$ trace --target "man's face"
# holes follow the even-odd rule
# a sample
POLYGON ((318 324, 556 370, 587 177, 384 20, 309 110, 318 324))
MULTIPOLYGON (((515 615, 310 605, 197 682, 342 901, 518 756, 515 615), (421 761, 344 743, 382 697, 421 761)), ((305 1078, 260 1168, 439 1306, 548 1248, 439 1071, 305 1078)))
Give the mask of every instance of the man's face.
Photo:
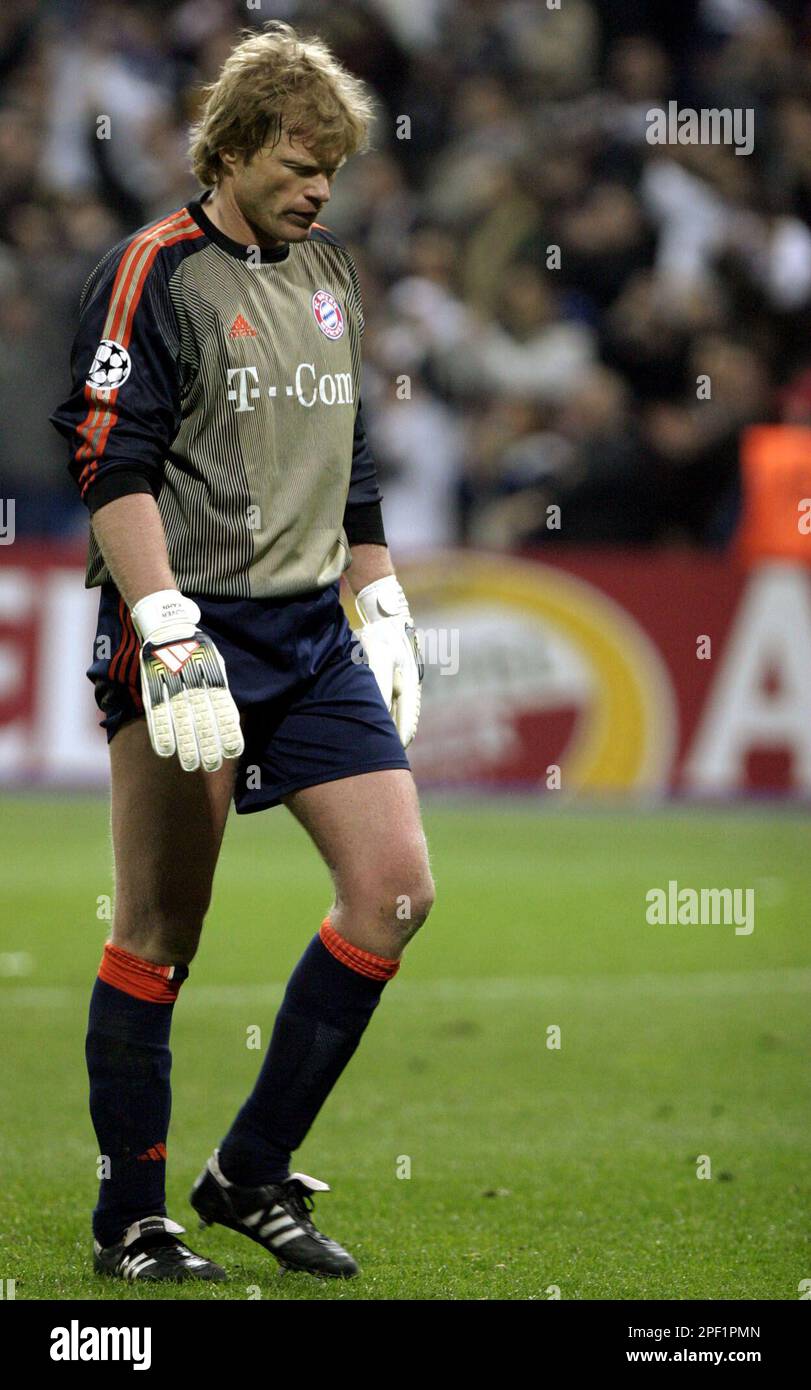
POLYGON ((222 159, 230 173, 231 194, 240 212, 263 242, 305 241, 312 223, 317 218, 323 205, 329 200, 332 181, 342 160, 335 157, 336 162, 323 166, 307 148, 284 135, 274 147, 260 150, 246 163, 242 157, 223 153, 222 159))

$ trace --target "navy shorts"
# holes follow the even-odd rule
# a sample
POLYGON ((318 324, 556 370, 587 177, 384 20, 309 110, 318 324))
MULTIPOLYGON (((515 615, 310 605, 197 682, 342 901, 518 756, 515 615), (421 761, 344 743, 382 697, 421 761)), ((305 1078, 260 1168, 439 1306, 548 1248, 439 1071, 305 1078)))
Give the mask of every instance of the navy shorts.
MULTIPOLYGON (((245 746, 237 771, 233 802, 238 813, 248 813, 274 806, 295 790, 375 770, 411 767, 370 667, 351 658, 355 645, 336 584, 295 598, 230 600, 191 595, 201 610, 200 628, 213 639, 224 661, 232 694, 242 717, 245 746)), ((102 585, 93 663, 88 669, 109 742, 125 722, 143 715, 139 670, 139 646, 129 611, 114 584, 102 585)))

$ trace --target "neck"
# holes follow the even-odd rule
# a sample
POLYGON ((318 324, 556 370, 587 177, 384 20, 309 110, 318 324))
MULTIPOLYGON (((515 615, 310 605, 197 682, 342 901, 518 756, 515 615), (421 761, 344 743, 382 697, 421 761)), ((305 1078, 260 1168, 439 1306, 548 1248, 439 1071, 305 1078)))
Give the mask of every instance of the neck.
POLYGON ((283 240, 270 238, 247 220, 236 203, 229 179, 217 186, 203 204, 206 215, 215 226, 233 241, 246 246, 255 245, 268 250, 277 250, 286 244, 283 240))

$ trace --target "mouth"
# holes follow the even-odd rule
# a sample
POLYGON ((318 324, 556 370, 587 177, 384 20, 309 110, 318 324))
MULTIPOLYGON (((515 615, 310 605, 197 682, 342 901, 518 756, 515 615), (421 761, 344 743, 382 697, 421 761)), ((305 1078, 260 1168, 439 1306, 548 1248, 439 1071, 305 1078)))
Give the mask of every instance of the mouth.
POLYGON ((317 214, 313 213, 306 213, 292 210, 287 213, 288 217, 294 218, 308 225, 314 221, 317 214))

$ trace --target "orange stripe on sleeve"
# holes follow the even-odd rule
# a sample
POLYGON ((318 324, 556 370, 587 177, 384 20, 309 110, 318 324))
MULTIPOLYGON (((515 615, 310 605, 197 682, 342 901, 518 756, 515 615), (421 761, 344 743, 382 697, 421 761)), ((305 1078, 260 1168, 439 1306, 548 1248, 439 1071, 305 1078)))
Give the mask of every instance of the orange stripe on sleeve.
MULTIPOLYGON (((184 210, 147 229, 132 241, 121 260, 112 289, 102 337, 114 340, 126 349, 130 343, 135 315, 151 268, 160 251, 181 241, 196 239, 205 235, 184 210)), ((99 391, 85 384, 84 395, 88 403, 88 414, 75 430, 84 443, 76 450, 76 459, 89 459, 78 478, 83 497, 98 468, 99 459, 104 452, 111 431, 119 417, 114 408, 119 389, 112 389, 99 401, 99 391)))

